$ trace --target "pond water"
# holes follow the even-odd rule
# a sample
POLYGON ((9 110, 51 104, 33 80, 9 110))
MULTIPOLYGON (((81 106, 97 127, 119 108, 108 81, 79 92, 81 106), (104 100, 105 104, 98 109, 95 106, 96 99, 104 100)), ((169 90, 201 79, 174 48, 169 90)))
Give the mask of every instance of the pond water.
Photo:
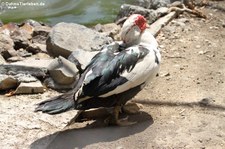
POLYGON ((93 25, 99 23, 103 23, 112 22, 116 17, 119 11, 121 4, 125 3, 132 4, 136 1, 134 0, 0 0, 0 18, 4 23, 11 22, 19 22, 28 19, 32 19, 48 23, 53 25, 59 22, 71 22, 78 23, 86 25, 93 25))

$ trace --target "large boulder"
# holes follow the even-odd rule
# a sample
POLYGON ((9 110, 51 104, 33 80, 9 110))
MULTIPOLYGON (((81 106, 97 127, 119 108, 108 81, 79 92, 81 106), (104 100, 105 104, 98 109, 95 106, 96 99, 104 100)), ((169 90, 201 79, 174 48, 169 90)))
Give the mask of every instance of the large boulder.
POLYGON ((151 24, 157 20, 158 16, 157 12, 155 10, 143 8, 144 7, 133 5, 127 4, 123 4, 120 9, 120 11, 117 17, 117 21, 121 19, 122 18, 130 16, 132 14, 140 14, 144 16, 148 21, 149 24, 151 24))
POLYGON ((69 57, 68 56, 68 60, 74 63, 80 71, 84 69, 85 69, 85 68, 91 60, 98 52, 99 51, 92 51, 92 52, 81 50, 83 49, 78 49, 80 50, 73 51, 69 57))
POLYGON ((99 50, 101 46, 110 42, 112 42, 112 39, 98 32, 88 28, 82 25, 71 23, 59 23, 53 27, 50 33, 46 43, 47 43, 47 50, 49 54, 55 57, 62 56, 66 58, 72 53, 72 51, 79 49, 83 49, 86 51, 94 51, 99 50))
POLYGON ((120 29, 121 31, 121 26, 115 23, 109 23, 107 24, 97 24, 94 28, 96 31, 101 32, 110 37, 114 39, 114 40, 118 40, 120 29))
POLYGON ((161 7, 165 7, 166 6, 172 2, 176 1, 180 1, 178 0, 136 0, 138 1, 138 5, 148 9, 156 9, 161 7))

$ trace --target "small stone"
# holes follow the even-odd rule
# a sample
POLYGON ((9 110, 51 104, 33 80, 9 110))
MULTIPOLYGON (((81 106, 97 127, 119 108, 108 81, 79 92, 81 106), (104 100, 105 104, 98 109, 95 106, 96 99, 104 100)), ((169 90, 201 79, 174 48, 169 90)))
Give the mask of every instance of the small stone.
POLYGON ((50 75, 57 84, 68 85, 73 84, 75 80, 76 80, 78 76, 77 76, 79 72, 75 65, 73 63, 66 59, 61 56, 58 57, 60 58, 56 58, 48 67, 49 73, 50 75))
POLYGON ((103 32, 103 28, 102 30, 103 26, 104 25, 98 24, 94 26, 94 29, 99 32, 103 32))
POLYGON ((26 49, 26 51, 27 51, 34 54, 39 53, 41 51, 39 47, 34 44, 30 44, 26 49))
POLYGON ((180 19, 177 19, 179 22, 186 23, 190 21, 186 18, 178 18, 180 19))
POLYGON ((222 27, 225 28, 225 23, 224 24, 223 22, 222 27))
POLYGON ((203 51, 199 51, 198 54, 203 55, 205 53, 203 51))
POLYGON ((26 49, 26 51, 30 52, 34 54, 36 54, 40 52, 42 52, 47 53, 46 46, 46 45, 38 43, 33 43, 29 45, 26 49))
POLYGON ((23 23, 28 24, 34 27, 38 26, 42 26, 43 25, 38 22, 34 20, 30 19, 27 20, 23 23))
POLYGON ((28 57, 32 56, 32 53, 30 53, 25 50, 21 48, 22 49, 17 50, 19 56, 24 57, 28 57))
POLYGON ((14 23, 10 23, 3 25, 0 29, 0 33, 2 33, 6 35, 10 36, 10 34, 17 30, 19 27, 14 23))
POLYGON ((38 81, 34 82, 24 83, 25 82, 20 83, 20 84, 15 91, 14 94, 31 94, 38 93, 42 93, 44 92, 44 88, 40 81, 38 81))
POLYGON ((5 90, 17 87, 18 83, 17 79, 12 76, 6 75, 1 75, 0 73, 0 90, 5 90))
POLYGON ((164 72, 159 76, 163 77, 167 77, 170 76, 170 73, 168 72, 164 72))
POLYGON ((170 22, 174 23, 177 27, 178 26, 185 27, 185 23, 181 22, 177 20, 174 20, 170 22))
POLYGON ((204 98, 200 101, 199 102, 200 105, 202 106, 206 106, 213 102, 215 102, 211 97, 208 97, 204 98))
POLYGON ((202 51, 202 50, 197 53, 200 55, 202 55, 208 53, 210 51, 202 51))
POLYGON ((12 76, 18 80, 18 82, 26 82, 24 83, 34 82, 38 81, 37 78, 34 77, 29 74, 17 74, 14 76, 12 76))
POLYGON ((23 26, 20 27, 20 31, 21 30, 25 31, 31 35, 33 33, 34 27, 27 23, 24 23, 23 26))
POLYGON ((185 68, 184 67, 180 67, 180 70, 184 70, 185 68))
POLYGON ((31 37, 32 38, 31 34, 27 31, 22 29, 18 29, 12 33, 11 34, 11 38, 12 38, 15 45, 14 46, 15 49, 17 50, 21 48, 25 49, 29 46, 30 42, 31 37))
POLYGON ((156 10, 156 11, 158 15, 158 16, 162 16, 168 14, 169 10, 169 8, 165 7, 161 7, 156 10))
POLYGON ((24 60, 24 58, 20 56, 15 56, 8 58, 7 61, 10 62, 16 62, 24 60))
POLYGON ((40 52, 47 53, 46 46, 46 44, 34 43, 34 45, 38 48, 40 52))
POLYGON ((212 26, 210 27, 209 28, 209 29, 214 30, 218 30, 220 28, 216 26, 212 26))
POLYGON ((196 49, 197 47, 198 49, 202 47, 200 45, 196 45, 196 49))
POLYGON ((51 27, 45 26, 35 26, 34 29, 32 37, 33 35, 33 37, 39 35, 46 37, 48 37, 49 34, 51 30, 51 27))

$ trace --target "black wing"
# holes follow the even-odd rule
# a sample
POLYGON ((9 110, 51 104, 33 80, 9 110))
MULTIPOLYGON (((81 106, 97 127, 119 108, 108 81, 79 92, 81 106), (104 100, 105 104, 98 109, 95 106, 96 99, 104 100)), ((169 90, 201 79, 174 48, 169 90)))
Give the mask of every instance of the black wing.
POLYGON ((125 71, 130 72, 140 60, 141 60, 150 52, 145 47, 138 45, 140 46, 134 46, 121 51, 113 49, 110 49, 104 50, 95 56, 87 67, 86 70, 87 72, 83 82, 82 92, 81 93, 78 97, 78 101, 79 103, 79 99, 87 96, 92 97, 96 97, 104 94, 116 88, 116 87, 125 83, 128 81, 126 78, 121 76, 121 74, 125 71))

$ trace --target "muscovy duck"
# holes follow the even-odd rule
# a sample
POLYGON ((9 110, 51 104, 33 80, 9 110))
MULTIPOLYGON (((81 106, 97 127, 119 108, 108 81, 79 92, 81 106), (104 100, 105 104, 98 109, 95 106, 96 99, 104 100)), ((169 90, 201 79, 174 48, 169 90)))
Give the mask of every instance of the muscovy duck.
POLYGON ((61 95, 42 102, 37 105, 35 111, 42 111, 43 113, 54 114, 65 112, 72 109, 79 110, 85 110, 93 108, 106 107, 114 107, 114 113, 110 119, 109 124, 122 125, 122 123, 118 117, 121 107, 141 90, 148 81, 155 77, 158 72, 161 58, 157 42, 150 32, 146 31, 146 19, 142 16, 138 14, 133 14, 124 23, 121 30, 121 35, 122 43, 116 42, 104 46, 100 52, 93 57, 89 64, 85 68, 73 90, 61 95))

